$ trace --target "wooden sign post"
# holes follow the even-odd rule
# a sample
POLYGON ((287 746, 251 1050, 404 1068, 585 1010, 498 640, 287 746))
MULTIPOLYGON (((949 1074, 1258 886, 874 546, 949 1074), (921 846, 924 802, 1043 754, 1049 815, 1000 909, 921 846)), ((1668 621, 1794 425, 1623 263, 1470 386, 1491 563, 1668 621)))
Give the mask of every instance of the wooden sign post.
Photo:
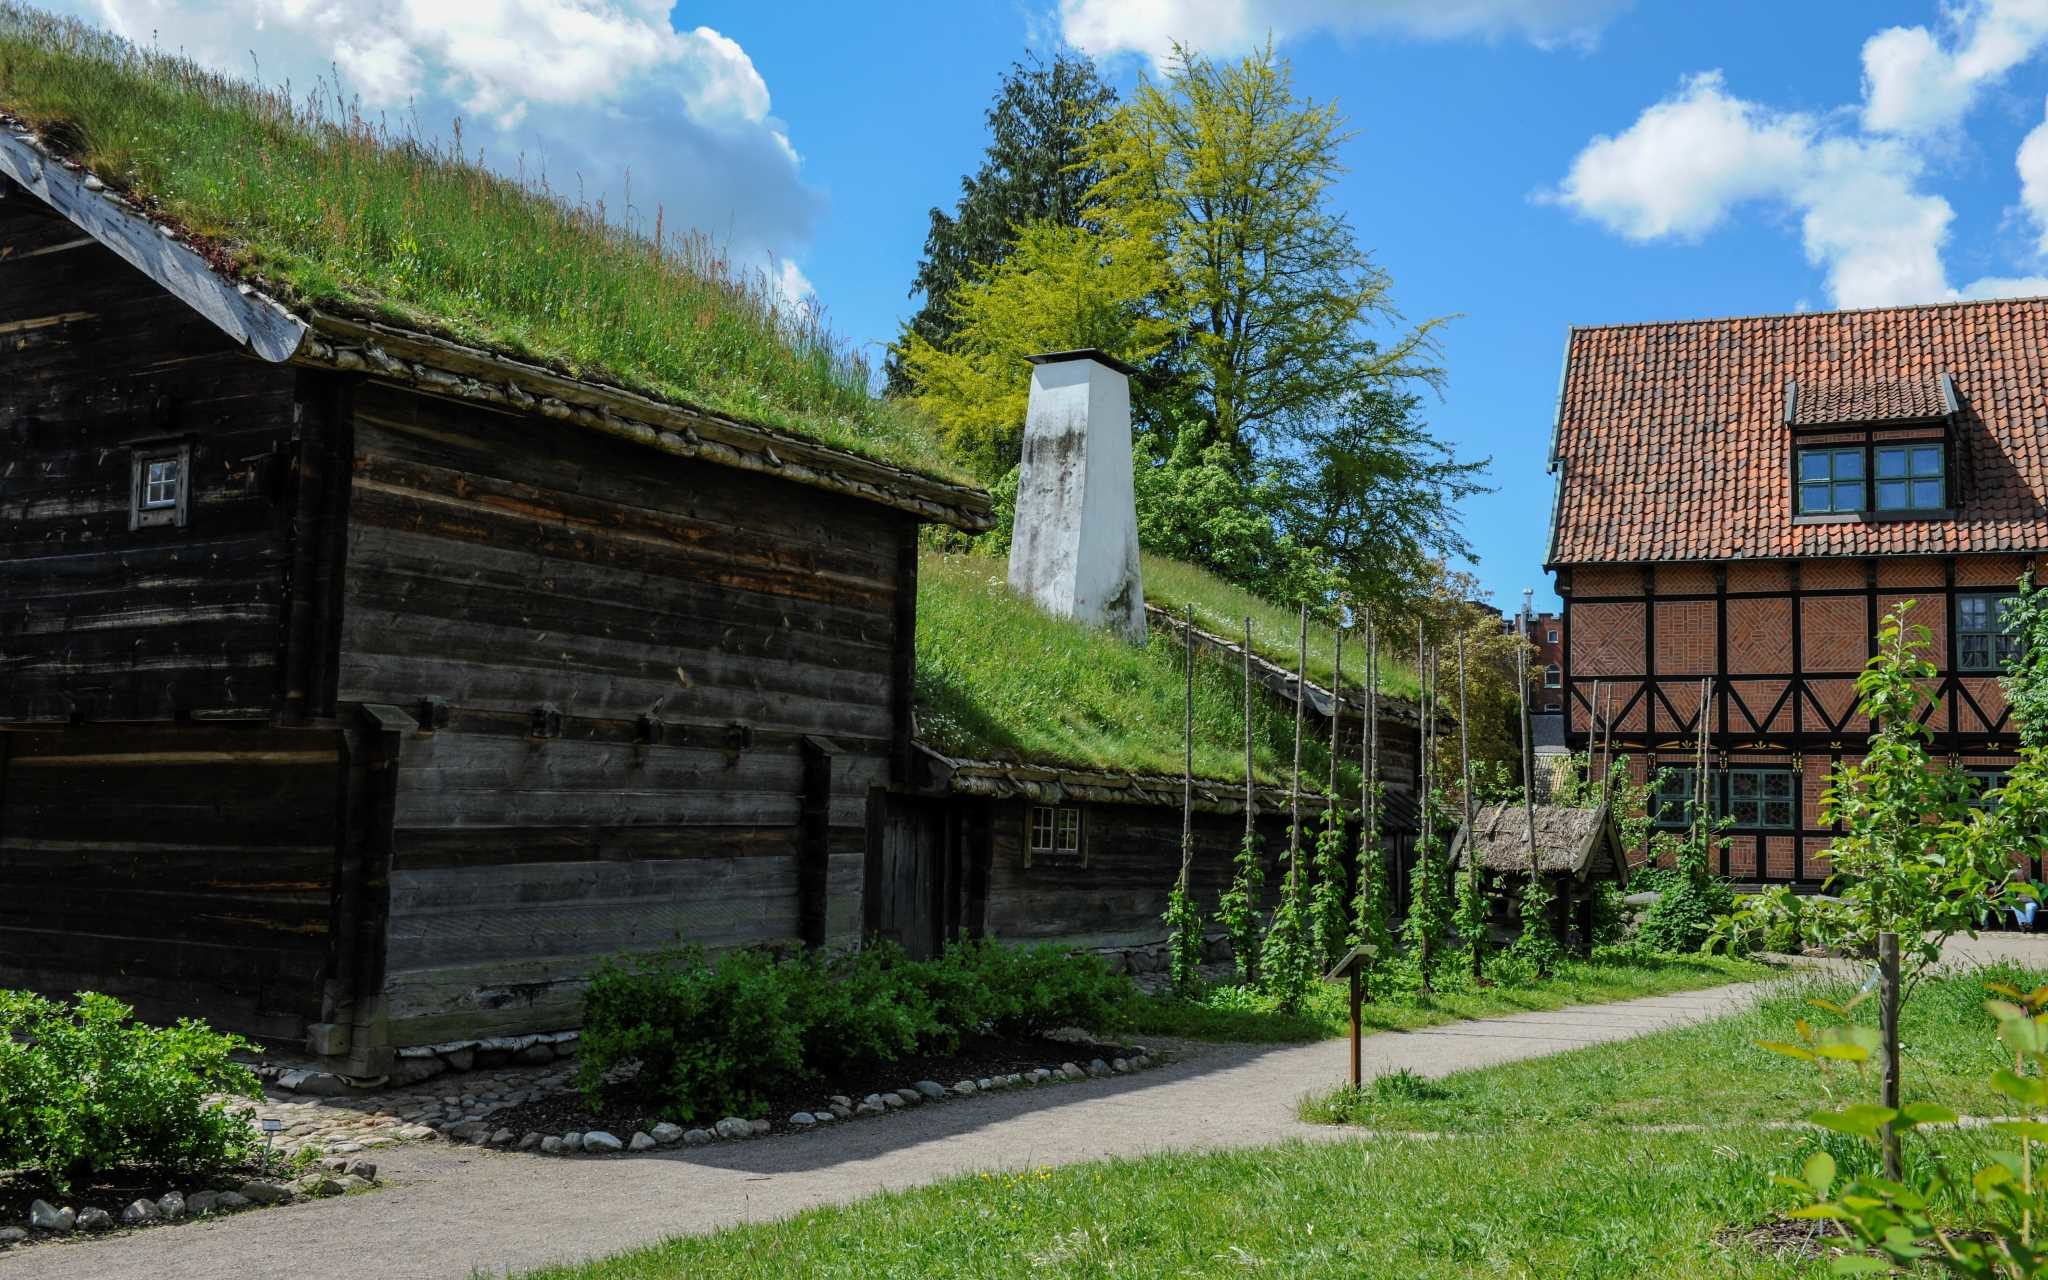
POLYGON ((1362 1039, 1361 1022, 1365 972, 1376 951, 1374 944, 1363 943, 1354 947, 1323 976, 1325 981, 1349 980, 1350 1044, 1350 1083, 1354 1089, 1362 1087, 1362 1039))

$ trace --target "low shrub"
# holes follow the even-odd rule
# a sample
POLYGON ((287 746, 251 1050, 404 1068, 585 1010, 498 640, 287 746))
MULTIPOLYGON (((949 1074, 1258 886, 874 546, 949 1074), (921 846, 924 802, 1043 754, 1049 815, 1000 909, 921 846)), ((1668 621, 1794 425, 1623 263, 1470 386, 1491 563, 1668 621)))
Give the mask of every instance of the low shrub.
POLYGON ((932 960, 912 961, 893 945, 877 945, 850 957, 777 959, 757 951, 734 951, 712 962, 697 948, 604 967, 592 980, 586 999, 578 1082, 594 1108, 611 1092, 627 1093, 679 1121, 759 1112, 768 1094, 799 1081, 920 1054, 950 1054, 972 1035, 1030 1036, 1069 1026, 1101 1030, 1116 1024, 1134 988, 1097 958, 1052 946, 1024 948, 964 941, 932 960))
POLYGON ((255 1046, 189 1018, 165 1029, 133 1021, 133 1008, 107 995, 83 992, 67 1004, 20 991, 0 990, 0 1168, 34 1168, 62 1189, 108 1168, 145 1167, 183 1174, 201 1173, 244 1163, 256 1150, 252 1126, 231 1099, 260 1097, 258 1078, 229 1055, 255 1046))

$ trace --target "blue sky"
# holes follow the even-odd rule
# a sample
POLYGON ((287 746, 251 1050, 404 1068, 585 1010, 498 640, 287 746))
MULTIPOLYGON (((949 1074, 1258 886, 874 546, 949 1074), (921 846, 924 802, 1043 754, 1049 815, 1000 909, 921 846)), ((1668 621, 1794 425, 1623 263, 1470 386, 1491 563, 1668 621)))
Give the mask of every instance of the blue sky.
POLYGON ((905 295, 932 204, 949 206, 984 145, 983 112, 1001 70, 1027 49, 1071 39, 1097 54, 1122 88, 1175 36, 1225 57, 1273 32, 1307 95, 1339 102, 1356 132, 1338 202, 1396 280, 1398 304, 1412 317, 1457 313, 1446 340, 1449 387, 1426 405, 1435 429, 1469 455, 1491 455, 1497 494, 1469 503, 1465 517, 1483 582, 1509 607, 1526 584, 1550 598, 1541 565, 1552 494, 1543 461, 1568 325, 2048 291, 2042 249, 2048 219, 2047 0, 1977 0, 1973 3, 1628 4, 1618 0, 1092 0, 976 5, 670 4, 665 0, 486 0, 430 8, 404 0, 83 0, 83 15, 244 72, 253 49, 268 78, 339 73, 375 109, 413 109, 430 128, 458 114, 493 157, 543 157, 552 176, 615 192, 630 169, 636 205, 695 222, 796 289, 814 288, 836 329, 878 352, 913 306, 905 295))

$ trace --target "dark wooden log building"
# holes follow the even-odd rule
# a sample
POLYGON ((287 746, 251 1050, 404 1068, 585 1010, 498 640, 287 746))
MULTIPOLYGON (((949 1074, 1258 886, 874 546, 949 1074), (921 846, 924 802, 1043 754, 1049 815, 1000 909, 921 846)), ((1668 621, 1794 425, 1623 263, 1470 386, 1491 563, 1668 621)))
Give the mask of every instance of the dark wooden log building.
POLYGON ((685 943, 855 945, 864 926, 869 794, 909 777, 917 524, 988 527, 987 495, 832 448, 383 324, 280 308, 15 131, 0 133, 0 735, 0 985, 112 991, 154 1018, 193 1015, 275 1042, 303 1041, 357 1075, 384 1071, 396 1047, 575 1026, 583 977, 604 957, 685 943))
POLYGON ((1594 732, 1593 683, 1601 681, 1617 749, 1632 753, 1639 778, 1660 765, 1670 782, 1663 813, 1676 824, 1693 783, 1694 740, 1703 710, 1709 735, 1709 794, 1735 825, 1723 870, 1738 881, 1816 885, 1828 875, 1820 800, 1831 764, 1860 755, 1870 726, 1856 714, 1854 679, 1874 650, 1878 620, 1899 602, 1914 601, 1911 620, 1931 630, 1938 700, 1931 717, 1937 752, 1994 780, 2018 744, 1997 680, 2012 641, 2001 632, 2000 604, 2048 548, 2047 301, 2038 299, 1574 329, 1569 340, 1552 457, 1558 492, 1549 561, 1564 601, 1567 740, 1582 751, 1594 732))

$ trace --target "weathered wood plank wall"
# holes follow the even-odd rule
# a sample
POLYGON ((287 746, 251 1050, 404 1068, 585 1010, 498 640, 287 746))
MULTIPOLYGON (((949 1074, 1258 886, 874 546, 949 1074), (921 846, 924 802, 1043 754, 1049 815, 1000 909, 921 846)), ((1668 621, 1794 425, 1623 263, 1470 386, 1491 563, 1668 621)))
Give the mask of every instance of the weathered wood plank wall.
POLYGON ((824 938, 832 946, 858 942, 867 791, 888 781, 901 724, 898 602, 911 521, 877 506, 697 462, 662 457, 601 436, 369 383, 353 395, 354 458, 338 698, 416 709, 427 726, 404 745, 398 791, 386 980, 394 1044, 574 1025, 586 975, 607 956, 695 942, 714 947, 800 939, 806 735, 828 739, 833 754, 822 812, 826 856, 824 938))
POLYGON ((258 726, 105 726, 4 734, 9 748, 0 818, 0 982, 57 995, 91 989, 117 994, 153 1020, 197 1015, 247 1034, 293 1041, 320 1014, 321 978, 328 957, 339 751, 338 734, 258 726))
POLYGON ((210 714, 268 718, 275 704, 296 378, 292 371, 244 357, 212 326, 70 225, 19 194, 0 200, 0 488, 0 722, 65 722, 77 719, 161 720, 210 714), (130 530, 130 440, 188 434, 192 440, 188 525, 130 530))

